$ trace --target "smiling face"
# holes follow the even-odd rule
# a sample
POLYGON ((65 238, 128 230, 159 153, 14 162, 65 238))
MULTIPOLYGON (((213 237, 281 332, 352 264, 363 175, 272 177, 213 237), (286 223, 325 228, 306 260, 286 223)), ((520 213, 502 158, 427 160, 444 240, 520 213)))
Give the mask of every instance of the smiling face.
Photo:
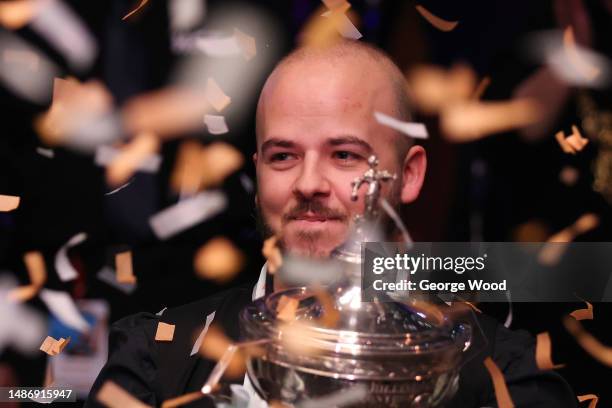
POLYGON ((254 156, 258 181, 257 202, 261 216, 270 232, 279 235, 284 248, 292 252, 315 257, 324 257, 345 240, 354 216, 363 212, 365 185, 360 189, 358 201, 351 201, 351 182, 368 170, 367 158, 375 153, 379 160, 378 169, 387 170, 399 176, 393 187, 390 182, 383 184, 382 195, 394 204, 411 201, 418 195, 424 171, 424 152, 420 146, 413 146, 408 156, 415 156, 421 167, 416 174, 407 161, 414 167, 415 160, 398 158, 395 131, 378 124, 372 115, 376 110, 397 117, 397 105, 389 78, 377 63, 361 57, 349 57, 333 60, 314 58, 293 62, 276 70, 266 84, 258 108, 258 129, 257 152, 254 156), (414 187, 405 192, 403 187, 407 182, 414 187))

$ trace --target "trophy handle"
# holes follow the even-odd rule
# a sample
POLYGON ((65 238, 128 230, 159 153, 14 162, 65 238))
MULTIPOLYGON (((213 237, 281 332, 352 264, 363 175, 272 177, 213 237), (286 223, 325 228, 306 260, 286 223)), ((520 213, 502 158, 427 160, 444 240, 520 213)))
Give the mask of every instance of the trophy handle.
POLYGON ((473 311, 471 309, 459 317, 457 317, 453 327, 452 334, 453 339, 457 347, 461 352, 461 358, 459 366, 462 366, 482 352, 486 348, 488 341, 482 329, 478 319, 473 311))

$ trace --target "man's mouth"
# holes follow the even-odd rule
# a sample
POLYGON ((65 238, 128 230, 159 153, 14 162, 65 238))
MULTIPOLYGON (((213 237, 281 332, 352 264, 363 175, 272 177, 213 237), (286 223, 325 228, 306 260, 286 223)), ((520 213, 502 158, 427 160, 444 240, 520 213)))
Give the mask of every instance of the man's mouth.
POLYGON ((304 213, 306 214, 301 214, 296 216, 290 217, 290 221, 299 221, 318 222, 335 221, 339 221, 339 218, 335 217, 328 217, 314 213, 304 213))

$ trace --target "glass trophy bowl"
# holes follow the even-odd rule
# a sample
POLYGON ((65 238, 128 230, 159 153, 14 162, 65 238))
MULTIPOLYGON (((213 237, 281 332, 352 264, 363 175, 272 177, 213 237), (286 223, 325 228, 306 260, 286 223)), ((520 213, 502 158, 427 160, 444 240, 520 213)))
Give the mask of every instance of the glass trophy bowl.
MULTIPOLYGON (((368 302, 361 302, 361 288, 356 285, 350 274, 342 274, 343 278, 326 288, 327 301, 321 303, 320 290, 300 287, 278 291, 256 301, 245 308, 241 314, 241 326, 245 340, 269 339, 262 352, 247 361, 247 371, 251 382, 262 398, 294 404, 321 397, 362 384, 367 388, 367 397, 351 407, 436 407, 449 399, 457 391, 459 370, 465 358, 464 353, 470 347, 472 336, 472 324, 463 320, 459 321, 441 313, 433 313, 433 309, 417 307, 413 304, 385 299, 368 302), (289 322, 277 318, 278 304, 283 297, 294 298, 298 303, 294 318, 289 322), (332 328, 321 324, 326 309, 322 303, 332 304, 336 317, 332 328), (291 325, 299 325, 299 338, 288 338, 291 325)), ((354 269, 359 264, 347 264, 354 269)))

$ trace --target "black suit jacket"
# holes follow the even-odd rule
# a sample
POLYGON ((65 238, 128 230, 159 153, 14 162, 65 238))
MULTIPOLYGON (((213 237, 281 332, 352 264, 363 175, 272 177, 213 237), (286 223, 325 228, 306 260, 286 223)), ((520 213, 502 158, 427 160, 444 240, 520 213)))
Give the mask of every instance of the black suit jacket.
MULTIPOLYGON (((113 324, 110 333, 110 353, 107 363, 101 371, 91 391, 85 407, 99 407, 95 395, 104 382, 110 379, 140 400, 153 406, 160 406, 164 400, 201 389, 215 363, 202 358, 197 354, 190 356, 196 337, 200 332, 208 315, 215 311, 214 322, 222 326, 229 338, 238 339, 240 335, 238 316, 243 307, 251 302, 252 288, 239 287, 199 301, 175 308, 168 309, 160 316, 149 313, 141 313, 124 318, 113 324), (154 340, 158 322, 163 322, 175 325, 173 342, 158 342, 154 340)), ((513 400, 516 407, 578 407, 577 399, 567 383, 555 372, 538 370, 535 361, 535 339, 525 331, 510 331, 487 315, 478 315, 479 322, 488 340, 488 345, 461 369, 458 392, 446 406, 450 408, 491 407, 497 406, 491 380, 483 362, 490 355, 504 375, 513 400)), ((204 398, 186 406, 192 407, 213 405, 210 399, 204 398)))

